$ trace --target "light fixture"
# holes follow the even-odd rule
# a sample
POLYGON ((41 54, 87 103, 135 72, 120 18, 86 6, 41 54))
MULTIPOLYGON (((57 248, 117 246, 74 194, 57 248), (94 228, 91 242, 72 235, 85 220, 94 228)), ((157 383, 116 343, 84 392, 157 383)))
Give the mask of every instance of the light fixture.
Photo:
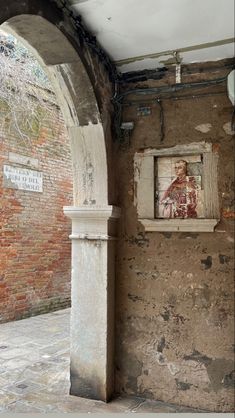
POLYGON ((133 130, 134 126, 134 122, 122 122, 121 127, 122 130, 130 131, 133 130))
POLYGON ((235 70, 232 70, 229 74, 227 78, 227 86, 228 96, 233 106, 235 106, 235 70))
POLYGON ((229 74, 227 78, 227 88, 228 96, 233 106, 233 110, 231 120, 231 129, 234 133, 235 129, 235 70, 232 70, 229 74))

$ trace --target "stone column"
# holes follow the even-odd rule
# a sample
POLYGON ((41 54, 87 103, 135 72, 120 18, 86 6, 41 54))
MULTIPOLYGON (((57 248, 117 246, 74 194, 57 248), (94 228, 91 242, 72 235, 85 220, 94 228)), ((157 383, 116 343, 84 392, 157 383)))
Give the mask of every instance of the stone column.
POLYGON ((70 394, 77 396, 108 401, 113 391, 113 365, 114 343, 114 286, 116 221, 120 214, 120 209, 113 206, 97 207, 84 206, 80 207, 64 207, 64 214, 72 219, 72 263, 72 290, 71 329, 71 354, 70 375, 71 383, 70 394))

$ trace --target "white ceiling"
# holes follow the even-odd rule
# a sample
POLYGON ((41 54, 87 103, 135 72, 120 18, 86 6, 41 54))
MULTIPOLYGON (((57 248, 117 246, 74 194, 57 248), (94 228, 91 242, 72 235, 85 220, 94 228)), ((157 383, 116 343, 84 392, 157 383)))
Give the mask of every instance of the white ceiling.
MULTIPOLYGON (((75 12, 82 16, 84 24, 96 38, 114 62, 125 59, 153 54, 157 54, 184 48, 228 39, 234 37, 234 0, 68 0, 75 12)), ((234 43, 228 43, 223 45, 219 45, 208 48, 202 48, 180 53, 183 63, 210 61, 234 57, 234 43)), ((117 63, 118 70, 123 72, 157 68, 163 65, 162 61, 170 59, 173 55, 169 53, 152 58, 136 59, 129 63, 117 63)))

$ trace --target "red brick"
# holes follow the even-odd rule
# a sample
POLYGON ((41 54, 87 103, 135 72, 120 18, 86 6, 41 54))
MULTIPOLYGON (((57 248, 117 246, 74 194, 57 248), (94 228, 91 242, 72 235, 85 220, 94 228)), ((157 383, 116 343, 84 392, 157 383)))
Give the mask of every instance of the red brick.
POLYGON ((53 112, 54 120, 51 113, 47 111, 47 117, 43 120, 38 136, 31 137, 27 144, 20 142, 18 134, 11 131, 9 136, 9 127, 3 120, 3 115, 0 111, 0 125, 4 135, 0 143, 0 226, 1 230, 0 243, 0 280, 1 322, 18 319, 53 308, 68 306, 70 298, 70 249, 71 243, 68 237, 71 231, 70 221, 63 215, 63 207, 72 204, 72 178, 70 146, 61 113, 57 110, 53 112), (39 159, 39 166, 38 171, 43 171, 43 193, 36 193, 13 189, 3 188, 3 164, 16 165, 8 161, 9 151, 39 159))

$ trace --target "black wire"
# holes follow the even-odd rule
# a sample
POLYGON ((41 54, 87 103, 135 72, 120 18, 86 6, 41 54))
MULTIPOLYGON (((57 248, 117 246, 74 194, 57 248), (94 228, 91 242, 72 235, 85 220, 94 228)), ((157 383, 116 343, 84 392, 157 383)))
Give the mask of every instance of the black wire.
MULTIPOLYGON (((224 91, 216 92, 204 93, 193 95, 171 96, 161 97, 152 99, 148 99, 144 101, 139 100, 135 100, 122 103, 118 101, 115 101, 115 96, 113 101, 114 107, 114 126, 116 137, 121 143, 124 139, 123 132, 120 127, 121 126, 122 112, 122 107, 129 106, 134 106, 139 105, 143 106, 147 103, 154 103, 159 105, 160 109, 160 140, 161 144, 164 141, 165 135, 164 112, 162 104, 163 100, 182 100, 202 98, 210 96, 225 94, 227 90, 222 90, 224 91)), ((232 130, 235 130, 235 108, 234 108, 232 116, 231 124, 232 130)))
POLYGON ((226 81, 228 76, 224 76, 224 77, 206 81, 190 83, 182 83, 174 84, 170 86, 152 87, 140 89, 134 89, 128 90, 122 93, 117 96, 112 100, 119 101, 120 101, 125 97, 132 94, 148 95, 149 94, 156 94, 173 93, 184 89, 193 88, 199 88, 208 87, 212 85, 217 85, 222 83, 226 81))
POLYGON ((162 143, 164 140, 165 135, 164 126, 164 116, 162 103, 161 99, 157 99, 157 103, 160 107, 160 142, 162 143))
POLYGON ((207 97, 211 96, 218 95, 226 94, 226 90, 222 90, 224 91, 217 92, 205 93, 193 95, 170 96, 163 96, 156 98, 144 100, 144 102, 140 100, 127 101, 122 103, 121 105, 125 107, 126 106, 134 106, 138 104, 141 104, 143 107, 145 103, 156 103, 156 100, 162 100, 160 101, 171 100, 183 100, 200 98, 207 97))
MULTIPOLYGON (((207 81, 192 83, 180 83, 170 86, 165 86, 140 89, 135 89, 129 90, 118 95, 116 93, 112 100, 115 109, 114 126, 118 138, 123 138, 123 133, 121 129, 122 106, 131 105, 131 102, 126 103, 122 103, 123 98, 131 94, 138 94, 142 95, 147 94, 161 94, 172 93, 189 88, 196 88, 207 87, 211 85, 215 85, 225 82, 228 76, 207 81)), ((97 41, 96 37, 90 34, 85 28, 82 22, 82 18, 80 15, 76 15, 67 4, 67 0, 60 0, 60 7, 57 2, 57 7, 63 11, 65 10, 67 14, 72 21, 77 32, 80 42, 84 42, 98 57, 106 69, 109 75, 110 81, 117 83, 125 83, 125 76, 118 73, 116 67, 104 50, 97 41)), ((196 95, 192 96, 186 95, 178 97, 167 97, 155 98, 153 101, 158 103, 160 107, 160 115, 161 137, 160 141, 163 142, 165 133, 164 132, 164 117, 162 104, 162 100, 179 100, 200 97, 206 96, 205 94, 203 95, 196 95)), ((231 123, 232 129, 234 129, 235 121, 234 123, 235 111, 233 111, 231 123)), ((146 69, 146 74, 149 72, 146 69)))
MULTIPOLYGON (((151 70, 152 69, 138 71, 126 72, 119 75, 119 84, 125 83, 124 84, 150 80, 159 80, 164 78, 167 73, 172 72, 168 67, 162 67, 157 69, 151 70)), ((218 70, 234 69, 235 67, 234 62, 230 63, 231 62, 220 65, 216 65, 207 67, 203 67, 203 71, 206 71, 207 73, 214 72, 218 70)), ((186 65, 182 65, 182 75, 188 75, 197 73, 202 71, 202 67, 196 67, 190 68, 186 65)))
POLYGON ((233 109, 231 120, 231 130, 234 131, 235 131, 235 106, 233 109))
POLYGON ((60 0, 60 7, 57 3, 58 8, 64 11, 64 9, 71 20, 72 20, 75 28, 78 34, 80 42, 84 42, 98 57, 106 69, 109 75, 110 81, 116 82, 119 78, 119 75, 115 66, 109 57, 97 41, 96 37, 90 34, 85 28, 82 22, 82 17, 79 15, 75 15, 75 14, 68 5, 66 0, 60 0))

